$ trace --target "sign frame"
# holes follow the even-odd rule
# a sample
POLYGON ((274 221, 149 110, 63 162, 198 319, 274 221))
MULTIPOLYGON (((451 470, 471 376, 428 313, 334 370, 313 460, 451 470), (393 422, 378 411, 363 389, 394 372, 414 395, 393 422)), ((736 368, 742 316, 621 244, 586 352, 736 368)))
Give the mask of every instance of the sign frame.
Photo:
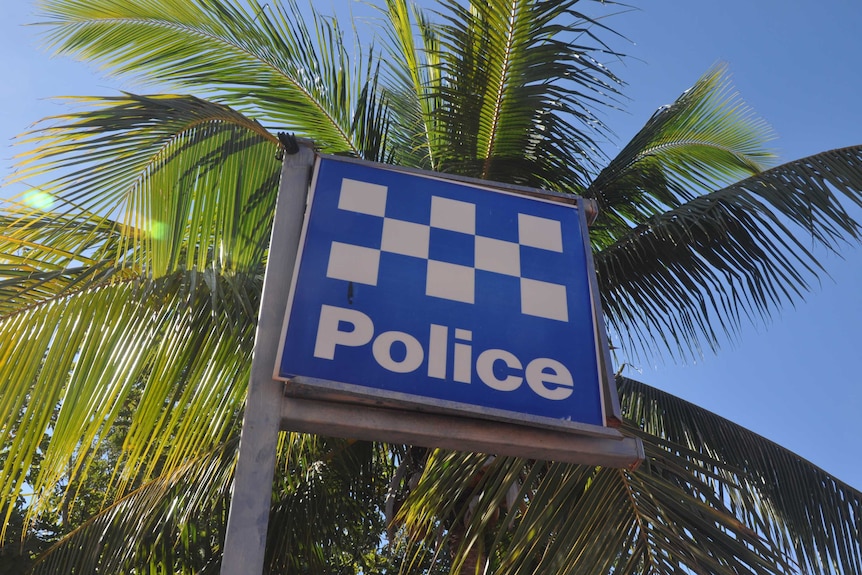
MULTIPOLYGON (((587 216, 589 212, 595 213, 595 203, 569 194, 562 194, 518 186, 506 185, 469 178, 459 177, 427 171, 374 163, 355 159, 319 154, 316 158, 312 180, 309 190, 309 196, 300 245, 299 252, 291 280, 291 288, 285 312, 274 308, 270 313, 284 316, 284 325, 280 334, 278 356, 274 371, 273 378, 286 381, 285 389, 286 395, 308 398, 313 397, 329 401, 337 401, 397 408, 403 408, 427 412, 434 412, 446 414, 459 414, 465 416, 506 422, 553 429, 557 428, 589 435, 613 437, 618 437, 617 433, 610 431, 608 427, 617 425, 620 419, 619 406, 613 379, 608 368, 610 364, 608 352, 607 340, 604 334, 604 325, 600 323, 602 317, 597 296, 598 291, 589 241, 587 216), (590 408, 598 411, 601 423, 588 423, 575 420, 551 417, 541 412, 534 414, 520 410, 520 405, 512 409, 498 408, 462 401, 460 397, 444 397, 437 398, 424 395, 422 391, 413 393, 399 389, 386 389, 378 387, 376 382, 367 386, 360 382, 362 378, 349 379, 354 375, 346 376, 348 380, 342 380, 337 376, 322 376, 314 374, 315 368, 294 367, 298 376, 290 375, 281 376, 279 372, 282 360, 282 353, 286 354, 285 338, 291 327, 290 323, 294 315, 302 317, 305 327, 303 331, 297 332, 295 328, 293 333, 301 336, 294 335, 293 340, 304 347, 309 340, 308 334, 314 334, 310 331, 304 331, 312 329, 311 320, 312 316, 317 317, 316 312, 305 313, 301 310, 307 309, 299 304, 294 305, 297 286, 305 285, 303 293, 307 294, 312 293, 316 295, 326 285, 333 286, 332 280, 323 279, 321 264, 326 264, 320 254, 319 246, 314 253, 318 256, 312 259, 311 255, 304 257, 304 251, 309 243, 311 237, 315 237, 316 245, 326 244, 326 253, 329 254, 329 244, 331 236, 329 230, 325 233, 321 231, 321 225, 330 226, 330 218, 339 216, 342 212, 342 204, 339 202, 339 210, 334 208, 333 199, 338 197, 338 192, 333 191, 333 187, 340 177, 351 178, 355 176, 351 172, 350 163, 372 171, 367 176, 374 179, 381 184, 367 184, 376 187, 383 187, 383 181, 391 187, 396 178, 400 178, 400 185, 404 185, 404 176, 408 177, 408 182, 417 182, 416 186, 425 186, 426 191, 424 199, 428 200, 427 196, 431 195, 431 201, 439 199, 434 186, 441 188, 448 186, 448 193, 459 203, 466 198, 461 194, 472 194, 473 199, 480 203, 487 202, 488 194, 500 194, 500 200, 509 202, 511 210, 513 205, 518 213, 539 209, 550 210, 542 213, 551 214, 550 217, 554 218, 561 217, 563 221, 570 221, 573 216, 577 221, 577 233, 574 238, 570 236, 566 242, 575 242, 574 244, 568 243, 563 244, 569 246, 564 250, 568 254, 575 254, 575 260, 580 259, 579 263, 583 266, 583 271, 579 268, 568 268, 577 270, 574 274, 574 282, 582 284, 581 291, 577 290, 569 296, 574 295, 574 309, 576 315, 580 314, 580 323, 571 324, 573 328, 582 330, 579 338, 589 337, 595 356, 591 361, 595 362, 594 371, 586 371, 588 379, 594 380, 595 387, 588 387, 586 392, 593 397, 592 401, 595 407, 590 408), (317 210, 325 209, 321 207, 315 208, 315 193, 329 197, 327 211, 318 214, 317 210), (331 177, 332 181, 328 182, 328 187, 321 191, 317 188, 322 185, 321 170, 327 171, 327 174, 338 174, 331 177), (303 265, 310 267, 314 265, 318 272, 310 276, 305 272, 304 276, 300 276, 303 265), (319 222, 315 225, 317 236, 311 236, 309 230, 311 220, 319 222), (569 209, 552 208, 554 204, 565 205, 569 209), (532 198, 536 200, 524 202, 522 198, 532 198), (582 332, 584 328, 589 329, 589 336, 582 332), (583 323, 585 319, 592 324, 588 327, 583 323), (329 210, 336 209, 331 217, 329 210), (312 376, 304 369, 311 369, 312 376), (301 277, 306 277, 304 285, 301 277), (391 178, 385 175, 387 173, 392 174, 391 178), (312 260, 314 264, 305 262, 312 260), (583 302, 579 297, 587 299, 583 302), (319 277, 325 282, 321 283, 319 277), (346 175, 341 174, 346 170, 346 175), (320 234, 323 234, 322 241, 320 234)), ((327 302, 326 298, 317 299, 306 296, 302 301, 304 306, 312 306, 315 310, 323 303, 327 302)), ((368 216, 362 210, 359 221, 364 223, 376 219, 368 216)), ((312 358, 310 350, 297 357, 304 358, 312 358)), ((559 357, 568 353, 563 349, 557 349, 558 355, 553 357, 559 357)), ((303 362, 312 367, 315 360, 309 362, 305 359, 293 360, 303 362)), ((424 304, 410 307, 410 309, 422 310, 424 304)), ((450 387, 451 395, 459 393, 458 389, 450 387)), ((384 316, 390 309, 387 303, 384 309, 384 316)), ((566 340, 571 332, 565 327, 566 340)), ((348 294, 353 292, 352 282, 348 294)), ((338 365, 338 360, 329 366, 338 365)), ((480 384, 476 389, 485 389, 480 384)), ((337 276, 330 276, 326 271, 326 277, 339 277, 337 276)), ((375 250, 380 258, 380 250, 375 250)), ((382 222, 382 213, 373 215, 379 215, 382 222)), ((560 246, 560 255, 564 252, 560 246)), ((381 261, 380 265, 382 270, 384 265, 381 261)), ((358 308, 365 312, 367 308, 358 308)), ((496 393, 488 389, 489 394, 496 393)), ((348 214, 353 210, 348 207, 348 214)), ((424 375, 417 375, 421 380, 424 375)), ((400 204, 404 203, 402 195, 400 204)), ((295 350, 292 355, 297 358, 295 350)), ((432 301, 440 301, 433 297, 432 301)), ((429 363, 431 351, 429 347, 429 363)), ((343 235, 338 241, 344 240, 343 235)), ((392 221, 387 218, 387 224, 392 221)), ((309 247, 309 253, 314 252, 309 247)), ((316 202, 323 204, 323 200, 316 202)), ((434 229, 432 220, 432 234, 434 229)), ((407 253, 397 251, 393 253, 407 253)), ((551 324, 558 324, 552 320, 551 324)), ((569 369, 573 367, 569 362, 569 369)), ((573 373, 578 373, 572 368, 573 373)), ((387 210, 387 216, 391 215, 387 210)), ((396 223, 402 223, 395 219, 396 223)), ((418 227, 416 224, 408 224, 418 227)), ((478 309, 486 309, 479 306, 478 309)), ((584 405, 590 406, 590 402, 584 405)), ((541 327, 543 333, 545 328, 541 327)), ((574 257, 570 255, 566 258, 574 257)), ((343 282, 339 281, 335 285, 343 282)), ((479 297, 477 292, 477 302, 479 297)), ((368 365, 373 365, 370 361, 368 365)), ((485 401, 483 397, 480 401, 485 401)), ((360 180, 362 175, 360 171, 360 180)), ((399 325, 398 329, 402 329, 399 325)))

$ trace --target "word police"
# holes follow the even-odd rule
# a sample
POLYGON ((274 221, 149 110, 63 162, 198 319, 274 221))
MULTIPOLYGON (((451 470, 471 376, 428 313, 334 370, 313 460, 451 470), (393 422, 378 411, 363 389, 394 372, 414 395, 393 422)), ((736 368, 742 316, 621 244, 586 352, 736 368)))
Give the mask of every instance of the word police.
MULTIPOLYGON (((426 347, 413 335, 399 331, 386 331, 375 336, 372 319, 360 311, 322 304, 313 354, 319 359, 334 360, 338 347, 359 347, 371 344, 371 352, 376 363, 386 370, 396 373, 411 373, 420 368, 427 358, 428 377, 445 380, 449 371, 449 327, 431 323, 426 347)), ((519 388, 525 380, 530 389, 542 398, 558 401, 568 398, 573 392, 573 379, 570 371, 559 361, 542 357, 531 359, 524 368, 522 361, 511 352, 501 349, 485 349, 475 359, 475 369, 481 381, 490 388, 508 393, 519 388)), ((455 328, 453 336, 451 371, 453 381, 471 384, 473 370, 472 331, 455 328)))

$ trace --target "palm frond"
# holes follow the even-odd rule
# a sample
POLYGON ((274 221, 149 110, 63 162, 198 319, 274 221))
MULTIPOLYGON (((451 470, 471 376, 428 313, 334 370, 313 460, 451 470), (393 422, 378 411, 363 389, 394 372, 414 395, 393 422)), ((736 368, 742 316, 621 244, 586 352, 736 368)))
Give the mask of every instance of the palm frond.
MULTIPOLYGON (((223 304, 223 314, 215 315, 212 310, 213 295, 203 281, 192 294, 176 287, 190 283, 175 277, 149 288, 127 281, 79 292, 73 297, 54 300, 13 314, 0 322, 2 356, 20 358, 2 363, 0 370, 5 385, 0 393, 0 413, 6 422, 0 431, 7 453, 0 479, 6 509, 18 496, 37 453, 41 455, 36 476, 30 480, 35 493, 29 504, 30 517, 36 516, 52 503, 50 496, 56 485, 68 485, 85 477, 93 460, 88 456, 104 438, 123 409, 132 411, 122 455, 115 468, 115 484, 105 486, 105 493, 122 493, 140 482, 183 466, 183 462, 234 433, 243 401, 253 340, 254 321, 237 326, 234 316, 243 315, 223 304), (46 447, 40 446, 47 433, 52 438, 46 447)), ((249 283, 258 284, 259 277, 252 277, 249 283)))
POLYGON ((659 448, 648 447, 650 466, 638 472, 498 457, 489 464, 486 456, 449 453, 432 454, 422 480, 401 512, 407 530, 417 532, 410 553, 422 552, 423 545, 455 545, 453 565, 463 564, 475 547, 486 548, 495 573, 525 575, 535 573, 561 574, 577 572, 600 573, 677 573, 681 570, 716 573, 782 573, 789 565, 781 552, 740 522, 728 507, 712 495, 713 487, 659 448), (459 528, 465 531, 459 542, 459 528))
POLYGON ((377 141, 385 134, 386 109, 376 88, 377 71, 362 54, 350 54, 336 20, 322 18, 311 9, 312 28, 295 0, 262 4, 255 0, 244 5, 219 0, 178 2, 144 3, 133 0, 107 0, 96 5, 58 0, 41 0, 49 44, 62 54, 72 54, 101 64, 114 74, 154 80, 159 84, 197 92, 314 141, 324 152, 349 154, 379 160, 386 156, 377 141))
POLYGON ((193 98, 124 96, 101 102, 103 106, 66 117, 67 123, 49 127, 34 136, 41 145, 28 156, 27 178, 52 168, 63 174, 45 186, 57 199, 51 209, 12 206, 4 217, 5 294, 5 311, 0 328, 7 351, 32 363, 3 362, 4 386, 0 408, 10 423, 1 433, 11 441, 7 455, 11 464, 0 473, 6 510, 16 500, 45 435, 51 436, 31 483, 36 491, 28 510, 33 518, 51 504, 50 493, 65 481, 67 490, 87 476, 91 458, 122 409, 134 410, 120 457, 105 494, 121 494, 143 481, 181 466, 184 460, 223 440, 234 429, 242 405, 278 176, 272 138, 258 124, 225 107, 193 98), (122 211, 127 223, 116 223, 111 216, 122 211))
POLYGON ((395 154, 394 163, 427 169, 435 169, 437 161, 434 151, 440 147, 439 140, 440 136, 434 112, 439 106, 439 100, 432 91, 432 87, 440 85, 440 59, 439 41, 435 27, 420 7, 405 0, 386 0, 386 15, 390 24, 385 29, 386 36, 384 46, 386 54, 385 68, 389 103, 398 121, 392 124, 393 150, 395 154), (414 39, 414 35, 418 35, 420 44, 414 39))
POLYGON ((768 539, 795 564, 794 570, 813 573, 862 573, 862 493, 784 448, 713 413, 657 389, 627 378, 620 378, 617 382, 624 414, 634 427, 641 429, 655 446, 697 463, 696 471, 710 488, 749 529, 768 539))
POLYGON ((62 572, 83 573, 95 572, 118 573, 137 573, 216 574, 220 563, 219 549, 223 543, 229 493, 232 485, 237 441, 235 440, 187 461, 183 466, 148 483, 109 506, 64 537, 39 558, 33 570, 34 575, 62 572), (129 540, 137 541, 137 545, 128 545, 129 540))
POLYGON ((626 432, 643 438, 647 460, 635 471, 439 451, 429 454, 420 482, 409 495, 399 514, 407 535, 408 555, 417 560, 429 549, 451 547, 454 565, 465 563, 474 547, 485 548, 494 574, 635 573, 679 574, 687 572, 771 574, 803 571, 817 574, 860 572, 862 494, 779 446, 707 411, 632 380, 623 379, 619 382, 626 432))
POLYGON ((57 123, 34 131, 27 142, 36 147, 22 155, 18 178, 28 180, 49 173, 61 174, 41 187, 47 193, 87 214, 102 212, 124 221, 114 229, 120 234, 115 253, 101 256, 114 258, 117 267, 133 267, 149 277, 158 277, 179 268, 221 271, 256 269, 264 259, 279 172, 279 163, 274 157, 278 145, 276 137, 269 134, 258 123, 229 108, 190 96, 127 96, 84 100, 91 108, 53 119, 57 123))
MULTIPOLYGON (((52 573, 62 570, 74 572, 145 573, 218 573, 238 441, 234 438, 188 460, 182 465, 159 475, 106 508, 64 537, 39 559, 33 574, 52 573), (128 545, 130 539, 136 540, 137 545, 128 545)), ((378 548, 381 517, 376 507, 390 469, 388 451, 382 446, 369 443, 328 439, 284 432, 279 438, 279 479, 274 491, 275 503, 271 520, 267 563, 273 572, 335 569, 362 565, 366 555, 378 548)))
POLYGON ((585 194, 599 202, 599 217, 590 229, 594 246, 601 249, 648 218, 664 212, 707 192, 723 187, 760 172, 772 155, 764 146, 771 133, 764 122, 753 115, 731 90, 725 66, 717 66, 709 71, 671 105, 662 107, 591 183, 585 194))
POLYGON ((463 5, 453 1, 445 1, 444 24, 440 25, 441 81, 432 91, 439 98, 438 121, 441 132, 438 169, 488 179, 570 192, 582 190, 599 154, 595 138, 604 129, 594 110, 615 96, 620 81, 600 62, 600 56, 612 53, 593 33, 602 26, 595 20, 573 9, 578 0, 559 2, 527 2, 516 0, 494 0, 463 5))
POLYGON ((117 269, 113 266, 121 235, 116 225, 109 220, 73 209, 61 212, 58 207, 49 216, 42 210, 7 202, 0 209, 0 306, 0 318, 60 297, 65 297, 76 291, 91 288, 117 278, 117 269))
POLYGON ((614 339, 633 355, 665 348, 673 355, 687 357, 700 352, 705 345, 715 350, 722 336, 734 334, 742 319, 757 321, 768 317, 782 303, 798 300, 823 268, 809 247, 812 243, 836 251, 845 242, 859 238, 859 225, 844 205, 862 205, 862 145, 823 153, 778 166, 713 193, 702 195, 676 208, 650 218, 594 255, 604 308, 614 339))
POLYGON ((328 572, 341 572, 367 568, 365 562, 369 554, 380 548, 383 522, 379 507, 392 468, 390 448, 382 444, 284 433, 280 435, 277 466, 278 471, 269 525, 266 563, 271 573, 328 572))

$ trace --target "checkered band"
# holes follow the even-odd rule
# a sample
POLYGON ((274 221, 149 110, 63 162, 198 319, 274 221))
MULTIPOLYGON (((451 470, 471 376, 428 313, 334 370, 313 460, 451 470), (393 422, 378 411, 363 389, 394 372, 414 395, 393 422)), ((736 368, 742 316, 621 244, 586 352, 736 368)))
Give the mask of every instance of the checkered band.
POLYGON ((475 271, 480 270, 519 278, 520 286, 521 312, 527 315, 568 322, 566 286, 521 276, 521 246, 563 252, 560 221, 519 213, 518 218, 518 243, 476 235, 476 208, 475 204, 432 195, 430 221, 427 225, 385 217, 388 187, 361 181, 343 178, 338 205, 340 209, 383 218, 382 236, 379 249, 371 248, 333 241, 331 244, 326 277, 373 286, 377 286, 381 251, 426 260, 425 295, 470 304, 475 303, 475 271), (430 255, 432 228, 463 234, 473 240, 473 265, 469 266, 433 259, 430 255))

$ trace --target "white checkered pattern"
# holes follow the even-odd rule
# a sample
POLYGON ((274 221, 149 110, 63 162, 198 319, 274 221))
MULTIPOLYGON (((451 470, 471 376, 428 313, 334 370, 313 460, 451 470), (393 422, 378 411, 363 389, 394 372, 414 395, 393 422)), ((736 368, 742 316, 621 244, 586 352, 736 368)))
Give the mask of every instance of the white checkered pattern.
POLYGON ((426 225, 385 217, 388 187, 345 178, 342 182, 338 205, 340 209, 384 218, 380 250, 332 241, 326 277, 373 286, 377 285, 381 251, 427 260, 425 295, 471 304, 475 303, 475 269, 520 278, 521 310, 523 314, 567 322, 568 312, 566 289, 563 285, 521 277, 520 245, 557 252, 563 251, 560 221, 523 214, 518 215, 518 242, 514 243, 476 235, 476 208, 474 204, 436 196, 432 196, 430 224, 426 225), (429 254, 431 228, 443 229, 473 236, 474 252, 474 267, 430 259, 429 254))

